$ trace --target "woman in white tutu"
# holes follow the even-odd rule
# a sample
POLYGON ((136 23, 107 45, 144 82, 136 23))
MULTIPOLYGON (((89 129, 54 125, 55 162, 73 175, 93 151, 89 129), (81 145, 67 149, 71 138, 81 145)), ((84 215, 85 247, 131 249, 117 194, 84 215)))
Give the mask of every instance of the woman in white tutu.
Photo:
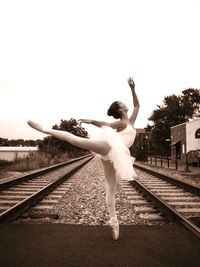
POLYGON ((139 102, 135 90, 135 84, 132 78, 128 78, 128 83, 132 92, 134 109, 130 117, 128 117, 128 109, 125 104, 119 101, 116 101, 112 103, 108 110, 107 115, 119 120, 110 123, 101 121, 86 119, 80 119, 79 122, 82 123, 92 124, 101 128, 100 134, 94 139, 88 139, 76 136, 68 132, 64 131, 44 128, 43 126, 33 121, 28 120, 28 124, 35 129, 46 134, 49 134, 61 140, 66 141, 78 147, 89 150, 101 155, 101 159, 104 170, 106 183, 106 203, 110 218, 108 224, 112 227, 113 239, 116 240, 119 238, 119 224, 116 213, 115 206, 115 197, 117 186, 117 177, 120 177, 121 179, 130 181, 137 177, 133 167, 134 158, 130 156, 129 148, 135 140, 136 132, 134 125, 139 109, 139 102))

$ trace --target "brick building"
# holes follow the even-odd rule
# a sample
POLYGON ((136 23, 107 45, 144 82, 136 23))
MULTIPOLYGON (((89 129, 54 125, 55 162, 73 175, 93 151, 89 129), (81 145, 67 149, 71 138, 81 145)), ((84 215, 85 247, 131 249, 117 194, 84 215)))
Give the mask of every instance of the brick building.
POLYGON ((171 156, 172 162, 178 161, 179 163, 184 164, 185 164, 186 160, 186 154, 188 158, 189 153, 196 153, 199 149, 200 151, 200 119, 197 119, 190 122, 185 123, 181 124, 171 127, 171 156))
POLYGON ((136 142, 141 146, 139 147, 144 147, 145 145, 145 141, 147 137, 147 135, 144 128, 136 128, 136 137, 135 144, 136 142))

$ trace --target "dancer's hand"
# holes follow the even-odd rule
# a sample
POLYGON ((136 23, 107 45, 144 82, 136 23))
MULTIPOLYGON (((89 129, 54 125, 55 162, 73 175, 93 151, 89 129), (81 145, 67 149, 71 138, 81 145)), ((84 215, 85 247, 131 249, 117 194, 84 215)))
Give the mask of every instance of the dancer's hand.
POLYGON ((131 88, 135 88, 135 84, 133 79, 134 78, 130 77, 129 76, 128 83, 131 88))

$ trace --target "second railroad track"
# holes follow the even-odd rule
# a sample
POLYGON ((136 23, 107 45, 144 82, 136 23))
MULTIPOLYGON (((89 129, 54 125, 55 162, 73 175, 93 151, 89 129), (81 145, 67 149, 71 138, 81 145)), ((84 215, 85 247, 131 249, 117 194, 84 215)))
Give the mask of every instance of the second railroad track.
MULTIPOLYGON (((23 214, 28 211, 32 209, 31 214, 33 215, 34 206, 45 197, 52 192, 55 191, 54 195, 52 195, 50 199, 43 200, 42 205, 48 207, 48 205, 56 202, 59 197, 58 192, 62 192, 62 188, 58 190, 57 188, 62 184, 67 181, 70 176, 71 176, 92 159, 93 155, 90 154, 85 156, 74 159, 67 162, 49 167, 36 171, 34 171, 26 175, 21 176, 15 179, 0 184, 0 223, 10 222, 23 214)), ((36 207, 35 211, 39 209, 36 207)))

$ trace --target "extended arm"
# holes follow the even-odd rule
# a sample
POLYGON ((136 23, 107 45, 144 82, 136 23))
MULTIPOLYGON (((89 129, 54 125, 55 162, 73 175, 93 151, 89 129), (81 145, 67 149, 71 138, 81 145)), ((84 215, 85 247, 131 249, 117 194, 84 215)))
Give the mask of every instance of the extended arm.
POLYGON ((132 124, 134 124, 135 121, 137 117, 140 105, 139 106, 139 101, 137 95, 135 91, 135 84, 132 78, 129 78, 128 81, 128 83, 131 89, 133 98, 133 102, 134 108, 132 113, 129 119, 132 124))
POLYGON ((107 126, 111 127, 115 129, 119 129, 121 127, 121 123, 119 121, 111 122, 111 123, 103 121, 94 120, 88 119, 80 119, 79 122, 82 123, 90 124, 94 125, 98 127, 107 126))

